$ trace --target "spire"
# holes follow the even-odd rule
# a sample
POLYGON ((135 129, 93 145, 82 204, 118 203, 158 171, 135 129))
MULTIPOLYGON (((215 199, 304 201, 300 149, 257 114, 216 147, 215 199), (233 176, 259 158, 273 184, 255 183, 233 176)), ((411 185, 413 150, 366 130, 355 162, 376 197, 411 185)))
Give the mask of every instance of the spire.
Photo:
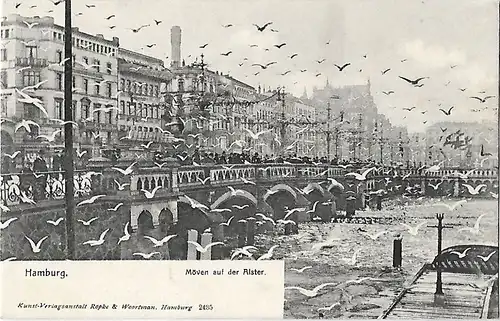
POLYGON ((325 83, 325 88, 329 88, 330 86, 329 82, 329 78, 327 76, 326 85, 325 83))
POLYGON ((304 85, 304 90, 302 95, 301 98, 302 99, 308 99, 308 96, 307 91, 305 86, 304 85))

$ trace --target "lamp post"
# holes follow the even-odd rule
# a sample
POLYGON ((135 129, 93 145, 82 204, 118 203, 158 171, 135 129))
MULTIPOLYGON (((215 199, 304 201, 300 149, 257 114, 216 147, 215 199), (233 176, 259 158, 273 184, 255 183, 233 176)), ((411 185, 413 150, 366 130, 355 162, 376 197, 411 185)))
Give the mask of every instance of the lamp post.
POLYGON ((65 194, 66 216, 65 220, 66 230, 66 241, 67 259, 73 260, 75 256, 75 240, 73 220, 74 206, 74 172, 73 149, 73 126, 71 122, 73 117, 72 108, 72 66, 73 62, 72 55, 72 32, 71 9, 71 0, 65 0, 65 42, 64 46, 65 50, 64 85, 64 96, 65 124, 64 128, 65 146, 65 159, 64 163, 65 177, 65 194))

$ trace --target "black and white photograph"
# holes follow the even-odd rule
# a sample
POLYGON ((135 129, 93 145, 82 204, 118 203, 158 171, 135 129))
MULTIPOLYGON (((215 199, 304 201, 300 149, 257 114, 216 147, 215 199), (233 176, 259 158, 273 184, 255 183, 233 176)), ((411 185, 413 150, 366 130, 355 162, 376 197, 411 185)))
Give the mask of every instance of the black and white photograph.
POLYGON ((498 207, 499 1, 488 0, 3 0, 0 45, 1 102, 0 251, 1 266, 17 261, 134 261, 207 260, 284 261, 283 319, 498 319, 499 212, 498 207))

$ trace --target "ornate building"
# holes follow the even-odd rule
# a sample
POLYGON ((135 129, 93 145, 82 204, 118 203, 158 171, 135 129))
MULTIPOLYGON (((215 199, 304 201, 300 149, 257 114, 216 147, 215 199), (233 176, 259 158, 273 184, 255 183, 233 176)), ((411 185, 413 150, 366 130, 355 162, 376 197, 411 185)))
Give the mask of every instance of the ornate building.
MULTIPOLYGON (((4 18, 1 24, 3 48, 1 50, 2 88, 2 99, 1 117, 5 120, 2 126, 2 145, 11 145, 10 149, 20 150, 22 155, 16 158, 17 168, 30 159, 42 146, 50 151, 61 149, 63 145, 62 133, 56 134, 54 141, 49 143, 43 138, 37 138, 39 134, 49 135, 62 128, 60 122, 64 117, 64 27, 55 24, 53 17, 24 17, 14 14, 4 18), (30 132, 23 128, 15 131, 15 126, 22 120, 31 120, 39 124, 40 128, 32 124, 30 132), (26 101, 26 97, 38 98, 46 112, 32 104, 26 101)), ((116 110, 102 108, 116 106, 117 78, 117 60, 116 55, 119 44, 118 38, 106 39, 101 35, 91 35, 73 28, 73 118, 79 124, 74 133, 76 150, 91 150, 96 140, 106 145, 115 139, 117 131, 116 110)))

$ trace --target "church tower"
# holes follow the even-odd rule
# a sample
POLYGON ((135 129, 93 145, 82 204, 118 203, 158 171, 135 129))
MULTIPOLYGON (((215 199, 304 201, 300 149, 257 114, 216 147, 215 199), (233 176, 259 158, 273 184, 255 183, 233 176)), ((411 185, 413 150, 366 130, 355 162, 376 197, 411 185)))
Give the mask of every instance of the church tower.
POLYGON ((304 90, 302 95, 301 98, 302 99, 308 99, 308 96, 307 91, 305 86, 304 85, 304 90))

